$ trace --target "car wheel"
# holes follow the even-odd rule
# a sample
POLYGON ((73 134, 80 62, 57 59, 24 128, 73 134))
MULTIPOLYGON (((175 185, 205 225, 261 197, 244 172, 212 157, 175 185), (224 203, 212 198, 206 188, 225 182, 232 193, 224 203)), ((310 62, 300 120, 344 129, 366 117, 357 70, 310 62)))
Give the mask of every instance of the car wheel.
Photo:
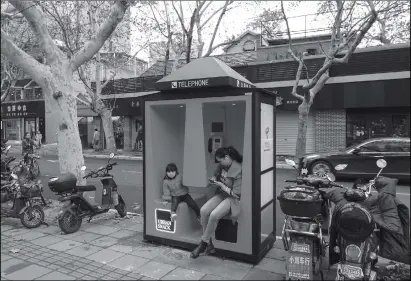
POLYGON ((328 173, 332 173, 333 169, 332 165, 327 162, 323 161, 315 161, 311 166, 311 174, 316 175, 321 177, 325 177, 328 173))

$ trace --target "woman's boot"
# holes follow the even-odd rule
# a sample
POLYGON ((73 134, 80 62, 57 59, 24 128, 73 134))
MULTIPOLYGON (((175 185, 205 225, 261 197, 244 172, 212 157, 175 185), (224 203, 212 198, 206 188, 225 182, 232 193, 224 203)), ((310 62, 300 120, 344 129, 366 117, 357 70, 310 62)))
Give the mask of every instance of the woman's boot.
POLYGON ((190 257, 194 259, 195 259, 202 253, 204 253, 208 245, 203 241, 200 242, 200 243, 194 250, 191 254, 190 257))
POLYGON ((212 242, 212 239, 210 239, 210 240, 205 251, 206 256, 207 255, 210 254, 214 254, 215 252, 215 248, 212 242))

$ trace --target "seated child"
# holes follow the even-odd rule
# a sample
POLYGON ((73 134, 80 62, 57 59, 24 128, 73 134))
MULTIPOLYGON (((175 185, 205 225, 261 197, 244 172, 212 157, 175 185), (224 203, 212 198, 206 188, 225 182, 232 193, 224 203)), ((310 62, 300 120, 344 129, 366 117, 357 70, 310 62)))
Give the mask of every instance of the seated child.
POLYGON ((197 219, 200 223, 200 209, 196 203, 189 194, 188 188, 182 184, 182 176, 178 173, 177 166, 173 163, 169 163, 166 168, 166 174, 164 178, 163 185, 163 200, 168 200, 169 196, 167 194, 171 194, 171 203, 172 201, 171 210, 171 219, 174 223, 177 217, 176 211, 178 206, 180 202, 186 202, 189 207, 195 212, 197 219))

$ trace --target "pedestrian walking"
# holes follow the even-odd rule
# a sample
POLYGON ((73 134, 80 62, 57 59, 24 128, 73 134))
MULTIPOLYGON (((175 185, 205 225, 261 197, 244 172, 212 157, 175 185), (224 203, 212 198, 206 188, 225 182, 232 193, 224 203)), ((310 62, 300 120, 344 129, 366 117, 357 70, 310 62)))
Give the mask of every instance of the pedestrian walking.
POLYGON ((95 130, 93 137, 93 147, 95 151, 98 151, 99 150, 100 134, 100 133, 96 127, 95 130))

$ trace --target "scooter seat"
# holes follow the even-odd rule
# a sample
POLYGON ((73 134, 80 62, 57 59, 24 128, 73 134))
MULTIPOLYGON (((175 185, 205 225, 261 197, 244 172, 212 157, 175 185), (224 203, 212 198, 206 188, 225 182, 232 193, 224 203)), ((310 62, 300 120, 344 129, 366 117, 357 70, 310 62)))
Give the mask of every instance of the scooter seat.
POLYGON ((88 191, 95 191, 96 189, 96 187, 92 185, 86 185, 84 186, 76 186, 77 191, 81 192, 88 191))

